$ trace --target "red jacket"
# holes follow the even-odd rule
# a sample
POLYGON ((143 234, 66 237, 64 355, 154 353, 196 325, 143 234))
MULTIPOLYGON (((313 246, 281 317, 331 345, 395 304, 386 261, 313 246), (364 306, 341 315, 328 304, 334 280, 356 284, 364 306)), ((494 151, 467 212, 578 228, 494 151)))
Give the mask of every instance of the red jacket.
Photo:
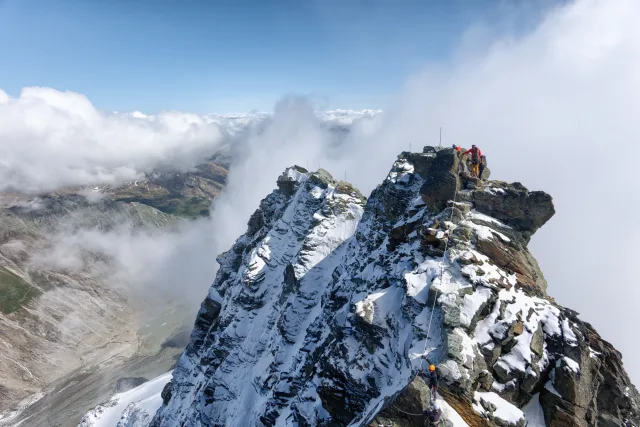
MULTIPOLYGON (((479 159, 482 155, 482 154, 481 150, 477 147, 475 148, 477 151, 477 156, 479 159)), ((474 148, 472 148, 463 153, 463 156, 467 154, 472 153, 473 155, 473 152, 474 148)))

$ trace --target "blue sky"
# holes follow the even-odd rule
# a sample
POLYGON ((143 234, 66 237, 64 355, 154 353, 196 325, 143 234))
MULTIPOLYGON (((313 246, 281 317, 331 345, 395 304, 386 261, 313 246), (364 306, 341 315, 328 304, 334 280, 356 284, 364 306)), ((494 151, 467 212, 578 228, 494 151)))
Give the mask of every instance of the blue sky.
POLYGON ((447 1, 415 0, 276 0, 272 1, 228 0, 211 1, 199 0, 0 0, 0 88, 15 97, 24 86, 45 86, 84 93, 99 108, 123 111, 139 110, 149 113, 170 109, 202 113, 258 110, 270 111, 275 101, 285 93, 308 94, 320 108, 382 108, 391 95, 398 92, 407 77, 429 61, 445 61, 470 25, 479 22, 502 22, 509 5, 521 1, 455 0, 447 1))

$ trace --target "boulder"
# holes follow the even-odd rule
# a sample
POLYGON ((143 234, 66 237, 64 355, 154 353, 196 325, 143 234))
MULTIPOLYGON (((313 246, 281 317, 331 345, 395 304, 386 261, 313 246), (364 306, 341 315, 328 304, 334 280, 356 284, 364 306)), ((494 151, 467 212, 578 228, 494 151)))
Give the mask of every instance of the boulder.
MULTIPOLYGON (((438 302, 443 313, 443 321, 445 325, 454 328, 460 326, 461 322, 460 316, 461 310, 461 297, 460 299, 456 293, 449 293, 447 294, 442 294, 438 298, 438 302)), ((432 299, 435 295, 435 293, 441 291, 435 286, 431 286, 429 290, 429 299, 432 299)))
POLYGON ((458 191, 456 199, 457 202, 464 202, 473 203, 474 201, 474 191, 470 190, 463 189, 463 190, 458 191))
POLYGON ((521 410, 491 391, 487 393, 476 393, 474 397, 475 407, 476 411, 483 414, 489 421, 491 426, 510 427, 524 427, 526 423, 525 417, 521 410))
POLYGON ((480 373, 478 377, 478 382, 481 389, 485 391, 491 391, 492 385, 494 380, 490 372, 485 370, 480 373))
POLYGON ((533 353, 538 356, 538 360, 543 356, 544 348, 544 335, 543 330, 542 323, 539 323, 538 327, 534 333, 531 340, 530 347, 533 353))

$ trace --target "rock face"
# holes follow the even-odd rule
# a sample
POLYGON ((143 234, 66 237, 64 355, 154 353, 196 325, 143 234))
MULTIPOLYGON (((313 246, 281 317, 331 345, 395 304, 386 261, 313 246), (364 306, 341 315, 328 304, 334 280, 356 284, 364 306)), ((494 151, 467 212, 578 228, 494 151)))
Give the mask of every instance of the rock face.
POLYGON ((439 367, 441 382, 437 400, 443 408, 443 425, 498 426, 523 427, 527 421, 546 426, 623 426, 625 422, 640 423, 638 392, 623 369, 621 355, 571 310, 557 305, 546 293, 546 282, 526 244, 535 231, 555 213, 550 195, 529 191, 521 185, 468 178, 452 149, 426 147, 423 153, 401 153, 384 182, 365 200, 351 185, 333 180, 328 173, 289 168, 277 181, 278 189, 264 199, 248 223, 248 231, 217 261, 221 264, 213 287, 223 298, 216 306, 214 292, 204 301, 189 344, 174 370, 172 382, 162 392, 163 405, 152 420, 151 426, 363 426, 387 423, 405 427, 425 425, 421 414, 429 402, 428 389, 418 375, 428 359, 439 367))

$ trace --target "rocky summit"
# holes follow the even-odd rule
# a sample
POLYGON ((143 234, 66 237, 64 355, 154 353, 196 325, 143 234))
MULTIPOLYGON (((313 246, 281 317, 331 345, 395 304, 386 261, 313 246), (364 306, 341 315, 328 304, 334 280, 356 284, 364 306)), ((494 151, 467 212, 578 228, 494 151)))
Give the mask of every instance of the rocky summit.
MULTIPOLYGON (((621 354, 575 312, 561 306, 548 296, 546 279, 527 247, 530 237, 554 215, 553 199, 544 192, 527 190, 522 184, 488 180, 488 169, 481 180, 469 176, 457 153, 449 148, 426 147, 422 153, 401 153, 383 183, 367 199, 348 183, 334 180, 326 171, 309 172, 299 167, 288 168, 277 182, 277 189, 265 198, 250 219, 246 233, 218 260, 220 267, 210 293, 201 306, 189 344, 176 365, 172 379, 161 393, 163 404, 151 421, 151 426, 424 426, 423 413, 432 397, 420 373, 429 362, 436 364, 442 376, 437 396, 443 415, 441 426, 638 426, 640 398, 623 367, 621 354)), ((146 418, 133 405, 128 411, 133 419, 146 418)), ((130 425, 124 417, 118 425, 130 425)))

